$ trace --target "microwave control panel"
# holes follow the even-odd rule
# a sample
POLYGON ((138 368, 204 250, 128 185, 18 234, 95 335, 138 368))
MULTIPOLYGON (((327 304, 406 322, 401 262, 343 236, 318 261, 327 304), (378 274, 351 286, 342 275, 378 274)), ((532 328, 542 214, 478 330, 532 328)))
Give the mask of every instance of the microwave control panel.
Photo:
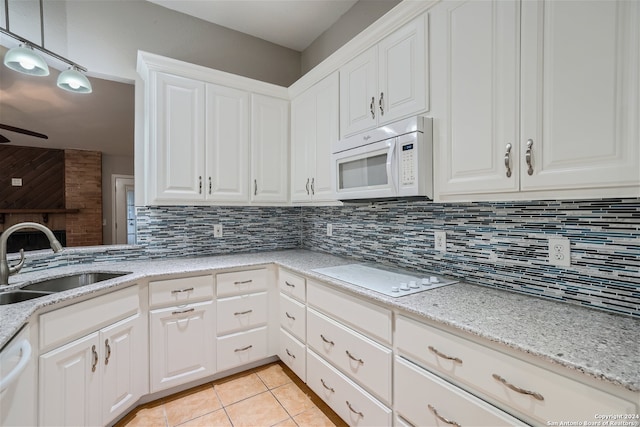
POLYGON ((401 144, 400 166, 401 174, 401 185, 410 185, 414 184, 416 177, 415 178, 416 166, 416 153, 415 143, 401 144))

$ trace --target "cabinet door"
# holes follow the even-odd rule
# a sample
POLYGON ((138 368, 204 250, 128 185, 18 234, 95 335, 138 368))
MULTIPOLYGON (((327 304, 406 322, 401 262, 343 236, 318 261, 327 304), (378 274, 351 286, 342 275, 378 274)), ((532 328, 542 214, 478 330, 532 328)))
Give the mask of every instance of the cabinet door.
POLYGON ((293 202, 311 200, 311 181, 314 171, 309 168, 316 142, 316 128, 317 124, 316 115, 316 94, 312 87, 292 101, 291 108, 292 129, 291 140, 291 198, 293 202))
POLYGON ((640 131, 638 126, 639 106, 640 3, 636 1, 588 1, 572 2, 539 1, 522 3, 522 89, 521 186, 523 190, 587 188, 597 188, 629 185, 640 189, 640 131), (531 140, 531 176, 525 154, 531 140))
POLYGON ((377 47, 374 46, 349 62, 340 69, 340 134, 344 137, 376 126, 378 118, 376 101, 378 95, 377 84, 378 80, 377 71, 377 47))
POLYGON ((249 93, 239 90, 216 85, 207 84, 206 111, 206 171, 206 197, 211 200, 218 201, 249 201, 249 93))
POLYGON ((151 392, 162 390, 213 374, 215 370, 214 344, 215 336, 215 327, 214 306, 212 301, 150 311, 150 377, 151 392))
POLYGON ((432 69, 433 87, 434 136, 437 162, 437 188, 440 194, 503 192, 518 191, 518 131, 519 115, 518 104, 519 84, 518 80, 519 46, 519 3, 511 0, 489 1, 460 1, 440 3, 431 10, 431 16, 433 65, 432 69), (505 154, 511 173, 505 166, 505 154), (507 155, 508 143, 512 147, 507 155))
POLYGON ((251 200, 255 202, 286 202, 288 198, 288 157, 289 135, 289 102, 285 100, 262 95, 252 94, 251 131, 251 161, 252 165, 251 200))
POLYGON ((426 15, 422 15, 381 41, 378 45, 378 54, 379 70, 378 74, 377 113, 379 117, 379 124, 391 122, 410 115, 415 115, 427 109, 427 78, 426 19, 426 15))
POLYGON ((148 384, 147 365, 147 349, 145 343, 147 338, 143 331, 140 313, 101 330, 100 336, 101 358, 99 363, 101 367, 103 383, 102 388, 102 424, 107 425, 126 410, 143 395, 147 393, 146 384, 148 384))
POLYGON ((315 146, 309 161, 309 169, 316 171, 312 177, 311 190, 313 200, 335 200, 331 160, 332 147, 339 139, 339 84, 338 73, 334 73, 315 86, 316 96, 316 109, 315 146))
POLYGON ((152 129, 151 146, 155 154, 151 156, 152 167, 156 167, 155 180, 155 202, 182 200, 204 200, 204 139, 205 83, 159 72, 155 73, 156 101, 155 129, 152 129))
POLYGON ((102 420, 100 392, 102 371, 99 367, 99 333, 96 332, 40 356, 40 371, 39 378, 40 424, 58 426, 66 425, 79 426, 101 425, 102 420))

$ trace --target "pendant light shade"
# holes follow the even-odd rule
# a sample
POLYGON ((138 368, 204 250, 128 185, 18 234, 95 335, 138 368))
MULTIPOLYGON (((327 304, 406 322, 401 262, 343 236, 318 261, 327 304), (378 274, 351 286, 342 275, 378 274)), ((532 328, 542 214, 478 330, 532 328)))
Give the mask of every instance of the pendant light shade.
POLYGON ((70 92, 79 93, 92 93, 92 87, 90 82, 87 77, 74 67, 69 69, 60 73, 57 80, 57 86, 61 88, 70 92))
POLYGON ((24 74, 36 76, 45 76, 49 75, 49 67, 42 57, 36 53, 30 46, 21 45, 7 51, 4 58, 4 64, 9 68, 24 74))

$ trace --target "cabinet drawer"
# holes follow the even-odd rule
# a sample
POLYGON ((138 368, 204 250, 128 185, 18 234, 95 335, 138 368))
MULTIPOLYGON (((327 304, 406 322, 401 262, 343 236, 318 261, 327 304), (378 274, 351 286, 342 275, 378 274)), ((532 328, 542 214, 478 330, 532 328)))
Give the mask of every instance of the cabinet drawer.
POLYGON ((267 327, 263 327, 217 338, 217 370, 221 371, 246 364, 250 362, 264 358, 268 356, 267 351, 268 338, 267 327))
POLYGON ((267 323, 267 292, 262 293, 242 295, 217 300, 217 334, 221 335, 233 332, 257 327, 267 323))
POLYGON ((205 300, 213 298, 213 275, 200 276, 172 279, 157 281, 151 281, 149 284, 149 292, 150 308, 156 308, 162 306, 177 306, 205 300))
POLYGON ((305 283, 306 281, 304 277, 295 274, 283 269, 279 269, 279 277, 278 281, 281 292, 285 293, 302 302, 305 302, 305 298, 306 294, 305 289, 305 283))
POLYGON ((392 411, 362 389, 308 348, 307 353, 307 385, 322 399, 344 420, 351 426, 390 426, 392 421, 392 411))
POLYGON ((302 341, 306 341, 306 309, 304 305, 280 293, 280 305, 279 309, 280 325, 285 329, 302 341))
POLYGON ((309 280, 307 288, 307 295, 308 305, 318 308, 321 311, 359 331, 385 344, 391 344, 392 324, 391 315, 391 311, 343 293, 331 289, 319 283, 309 280))
POLYGON ((217 297, 252 293, 267 290, 268 286, 268 277, 267 268, 250 270, 216 274, 217 297))
POLYGON ((638 410, 634 404, 585 384, 479 344, 407 318, 399 316, 396 322, 396 341, 398 353, 407 357, 435 372, 450 378, 470 389, 478 392, 501 404, 511 412, 516 411, 526 418, 542 424, 550 420, 591 420, 596 413, 633 413, 638 410), (580 396, 580 399, 567 400, 566 396, 580 396))
POLYGON ((140 310, 139 286, 136 285, 114 292, 75 304, 44 314, 40 316, 40 350, 44 352, 53 347, 61 345, 75 338, 86 335, 108 325, 135 314, 140 310))
POLYGON ((281 328, 280 327, 279 346, 279 357, 299 378, 306 382, 306 349, 304 344, 281 328))
POLYGON ((456 421, 460 425, 487 426, 491 427, 502 426, 520 426, 525 424, 496 408, 461 389, 418 367, 400 358, 396 358, 394 366, 394 372, 395 408, 398 414, 417 426, 431 426, 452 424, 456 421), (446 423, 443 419, 451 420, 451 423, 446 423))
POLYGON ((387 404, 391 404, 391 385, 392 351, 385 347, 309 308, 307 316, 307 344, 314 349, 316 353, 322 356, 356 382, 387 404))

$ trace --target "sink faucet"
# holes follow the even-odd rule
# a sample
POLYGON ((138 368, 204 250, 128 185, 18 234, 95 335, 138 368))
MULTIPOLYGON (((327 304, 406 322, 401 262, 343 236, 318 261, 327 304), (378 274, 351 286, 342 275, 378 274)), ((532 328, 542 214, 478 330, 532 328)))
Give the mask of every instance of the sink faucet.
POLYGON ((16 224, 6 229, 0 236, 0 286, 8 285, 8 280, 9 276, 18 273, 24 265, 25 258, 23 249, 20 249, 20 254, 21 258, 18 264, 12 267, 8 266, 7 255, 7 241, 10 235, 14 232, 23 229, 36 229, 43 232, 49 240, 51 248, 55 253, 62 251, 63 247, 55 237, 52 231, 48 228, 38 223, 30 222, 25 222, 23 223, 16 224))

